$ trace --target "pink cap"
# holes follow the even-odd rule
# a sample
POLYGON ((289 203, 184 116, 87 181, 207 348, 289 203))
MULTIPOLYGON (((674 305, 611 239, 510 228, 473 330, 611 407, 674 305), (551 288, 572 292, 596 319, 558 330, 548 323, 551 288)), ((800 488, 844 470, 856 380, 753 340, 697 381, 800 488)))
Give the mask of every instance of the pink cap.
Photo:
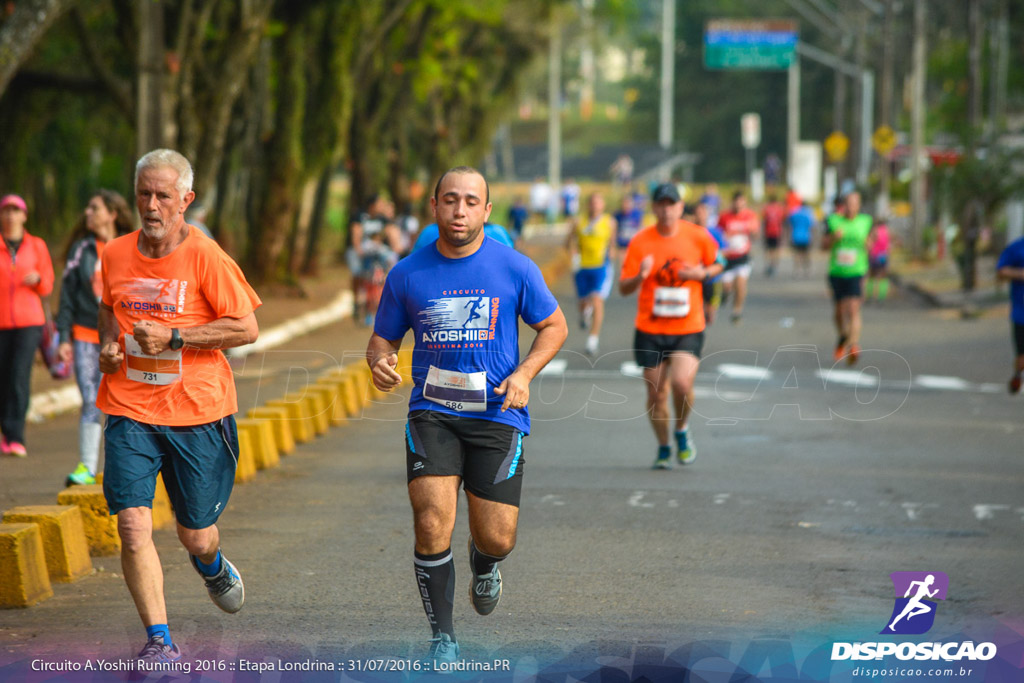
POLYGON ((0 198, 0 210, 8 206, 14 206, 27 213, 27 205, 23 198, 17 195, 10 194, 0 198))

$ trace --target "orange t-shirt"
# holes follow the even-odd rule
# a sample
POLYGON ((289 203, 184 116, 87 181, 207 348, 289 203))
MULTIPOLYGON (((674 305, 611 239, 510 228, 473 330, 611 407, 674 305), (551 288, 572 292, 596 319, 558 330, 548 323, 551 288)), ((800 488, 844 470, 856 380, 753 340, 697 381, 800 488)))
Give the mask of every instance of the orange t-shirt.
POLYGON ((124 416, 149 424, 172 426, 192 426, 212 422, 237 412, 237 400, 232 371, 222 350, 184 348, 177 352, 167 350, 155 357, 142 354, 126 339, 138 321, 152 320, 168 327, 187 328, 209 323, 221 318, 244 318, 262 303, 236 263, 212 239, 206 238, 196 227, 188 226, 189 234, 171 254, 157 259, 146 257, 138 251, 139 230, 107 243, 102 257, 103 303, 113 309, 120 330, 119 341, 125 354, 125 361, 117 373, 103 375, 96 404, 105 414, 124 416))
POLYGON ((641 283, 635 327, 646 334, 679 335, 701 332, 705 327, 701 281, 679 279, 678 270, 684 266, 700 264, 709 266, 716 262, 718 247, 716 241, 704 227, 681 220, 674 235, 664 237, 653 225, 637 233, 628 246, 620 277, 625 280, 639 274, 641 261, 648 255, 654 255, 654 264, 650 275, 641 283))

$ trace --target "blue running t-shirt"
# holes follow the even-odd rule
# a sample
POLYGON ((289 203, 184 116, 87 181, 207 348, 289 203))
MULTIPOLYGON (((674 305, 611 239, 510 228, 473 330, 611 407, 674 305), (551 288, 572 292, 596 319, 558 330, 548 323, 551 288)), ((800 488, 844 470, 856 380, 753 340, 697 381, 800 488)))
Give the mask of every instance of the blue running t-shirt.
POLYGON ((533 326, 553 314, 559 305, 544 281, 537 265, 525 255, 487 238, 475 254, 456 260, 442 256, 434 243, 399 262, 387 275, 373 331, 386 340, 402 339, 411 327, 415 340, 412 375, 414 383, 409 406, 410 411, 426 409, 509 424, 528 435, 530 424, 528 408, 500 410, 504 398, 492 392, 519 365, 519 318, 533 326))
MULTIPOLYGON (((1024 267, 1024 238, 1019 238, 1007 246, 1001 254, 996 265, 997 270, 1006 267, 1020 268, 1024 267)), ((1016 324, 1024 324, 1024 281, 1012 280, 1010 287, 1011 311, 1011 319, 1016 324)))

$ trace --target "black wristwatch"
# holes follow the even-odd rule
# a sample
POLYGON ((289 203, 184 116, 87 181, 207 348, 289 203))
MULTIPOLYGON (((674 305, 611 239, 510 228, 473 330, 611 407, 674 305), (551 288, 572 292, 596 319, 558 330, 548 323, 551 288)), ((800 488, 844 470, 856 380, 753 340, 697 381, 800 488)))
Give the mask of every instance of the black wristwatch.
POLYGON ((172 350, 179 350, 183 347, 184 343, 179 331, 177 328, 172 328, 171 333, 171 338, 169 344, 169 348, 172 350))

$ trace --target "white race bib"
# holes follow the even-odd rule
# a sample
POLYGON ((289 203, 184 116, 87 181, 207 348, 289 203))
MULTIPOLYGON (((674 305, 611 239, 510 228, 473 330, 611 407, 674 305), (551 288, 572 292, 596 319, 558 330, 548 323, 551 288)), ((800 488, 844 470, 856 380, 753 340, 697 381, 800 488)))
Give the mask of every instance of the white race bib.
POLYGON ((453 410, 468 412, 484 412, 487 408, 487 389, 486 372, 464 373, 440 369, 431 365, 423 387, 424 398, 453 410))
POLYGON ((129 380, 155 385, 166 385, 171 384, 179 380, 181 376, 181 368, 182 350, 166 350, 155 356, 144 353, 132 334, 125 334, 125 348, 127 367, 127 376, 129 380))
POLYGON ((836 250, 836 264, 840 266, 852 266, 856 265, 858 256, 858 250, 854 248, 841 248, 836 250))
POLYGON ((654 316, 679 318, 688 316, 690 309, 690 290, 686 287, 656 287, 654 293, 654 303, 652 311, 654 316))
POLYGON ((750 240, 748 235, 744 233, 740 233, 738 234, 733 234, 728 237, 728 245, 727 250, 731 252, 745 252, 749 250, 750 240))

